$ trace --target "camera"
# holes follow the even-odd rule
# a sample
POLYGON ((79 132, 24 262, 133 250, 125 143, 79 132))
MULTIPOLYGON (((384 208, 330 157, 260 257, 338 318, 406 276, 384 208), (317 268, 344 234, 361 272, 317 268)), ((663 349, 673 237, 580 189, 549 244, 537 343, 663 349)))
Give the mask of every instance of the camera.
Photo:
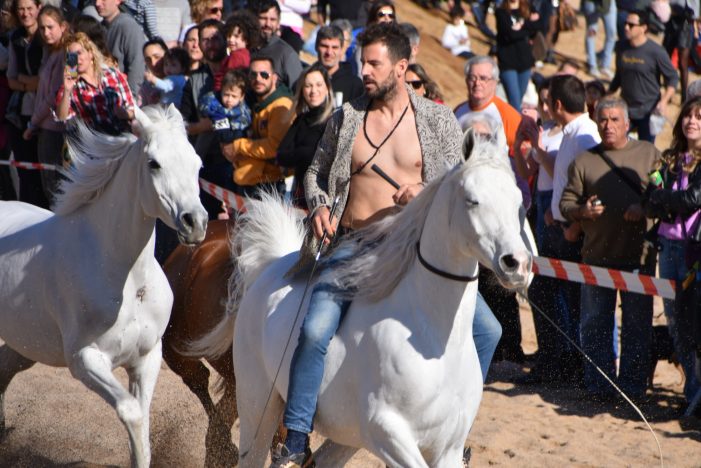
POLYGON ((597 200, 592 201, 592 206, 594 206, 594 207, 602 205, 602 201, 599 199, 595 199, 597 200))
POLYGON ((77 78, 78 74, 77 68, 78 62, 78 57, 77 53, 73 52, 66 52, 66 64, 69 68, 69 73, 72 78, 77 78))

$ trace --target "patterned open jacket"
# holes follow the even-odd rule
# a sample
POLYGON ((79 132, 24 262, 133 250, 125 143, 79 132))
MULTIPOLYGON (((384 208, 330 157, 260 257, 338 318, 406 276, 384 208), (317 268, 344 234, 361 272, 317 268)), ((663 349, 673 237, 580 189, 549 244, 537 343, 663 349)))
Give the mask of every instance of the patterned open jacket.
MULTIPOLYGON (((311 216, 319 206, 331 206, 336 196, 340 199, 336 212, 337 219, 342 219, 349 193, 352 149, 369 103, 368 97, 364 95, 345 104, 332 115, 317 149, 312 162, 305 176, 305 192, 311 216)), ((415 120, 423 160, 422 177, 424 182, 429 182, 440 176, 449 168, 462 161, 462 131, 453 113, 448 107, 418 96, 407 86, 411 104, 415 114, 415 120)), ((287 275, 298 273, 311 263, 318 248, 318 242, 309 229, 297 263, 287 275)))

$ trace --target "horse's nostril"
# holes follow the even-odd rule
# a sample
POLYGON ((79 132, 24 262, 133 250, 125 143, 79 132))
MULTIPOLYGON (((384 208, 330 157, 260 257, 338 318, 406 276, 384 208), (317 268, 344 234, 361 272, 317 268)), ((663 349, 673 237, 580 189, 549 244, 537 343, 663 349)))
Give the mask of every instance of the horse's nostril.
POLYGON ((518 266, 518 262, 513 255, 509 254, 502 256, 501 261, 504 265, 506 268, 511 269, 509 270, 516 269, 518 266))
POLYGON ((183 223, 187 228, 192 229, 194 226, 194 220, 191 214, 189 213, 184 213, 181 217, 181 219, 183 223))

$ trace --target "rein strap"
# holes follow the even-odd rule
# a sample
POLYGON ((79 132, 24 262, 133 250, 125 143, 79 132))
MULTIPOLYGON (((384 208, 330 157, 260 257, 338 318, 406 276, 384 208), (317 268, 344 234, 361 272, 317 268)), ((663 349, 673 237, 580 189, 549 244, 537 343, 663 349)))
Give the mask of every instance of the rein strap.
POLYGON ((416 247, 418 258, 420 262, 426 269, 435 274, 441 277, 452 280, 462 282, 473 282, 479 278, 476 276, 466 276, 456 275, 439 269, 431 265, 425 260, 421 254, 420 247, 420 242, 416 242, 416 247))

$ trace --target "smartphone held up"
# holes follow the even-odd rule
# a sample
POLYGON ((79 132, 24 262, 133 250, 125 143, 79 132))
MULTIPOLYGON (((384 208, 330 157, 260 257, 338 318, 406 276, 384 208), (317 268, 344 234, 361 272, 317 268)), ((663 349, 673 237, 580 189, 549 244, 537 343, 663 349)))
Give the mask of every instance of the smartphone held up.
POLYGON ((78 77, 77 64, 78 66, 78 58, 77 53, 73 52, 66 52, 66 65, 69 69, 70 76, 74 79, 78 77))

